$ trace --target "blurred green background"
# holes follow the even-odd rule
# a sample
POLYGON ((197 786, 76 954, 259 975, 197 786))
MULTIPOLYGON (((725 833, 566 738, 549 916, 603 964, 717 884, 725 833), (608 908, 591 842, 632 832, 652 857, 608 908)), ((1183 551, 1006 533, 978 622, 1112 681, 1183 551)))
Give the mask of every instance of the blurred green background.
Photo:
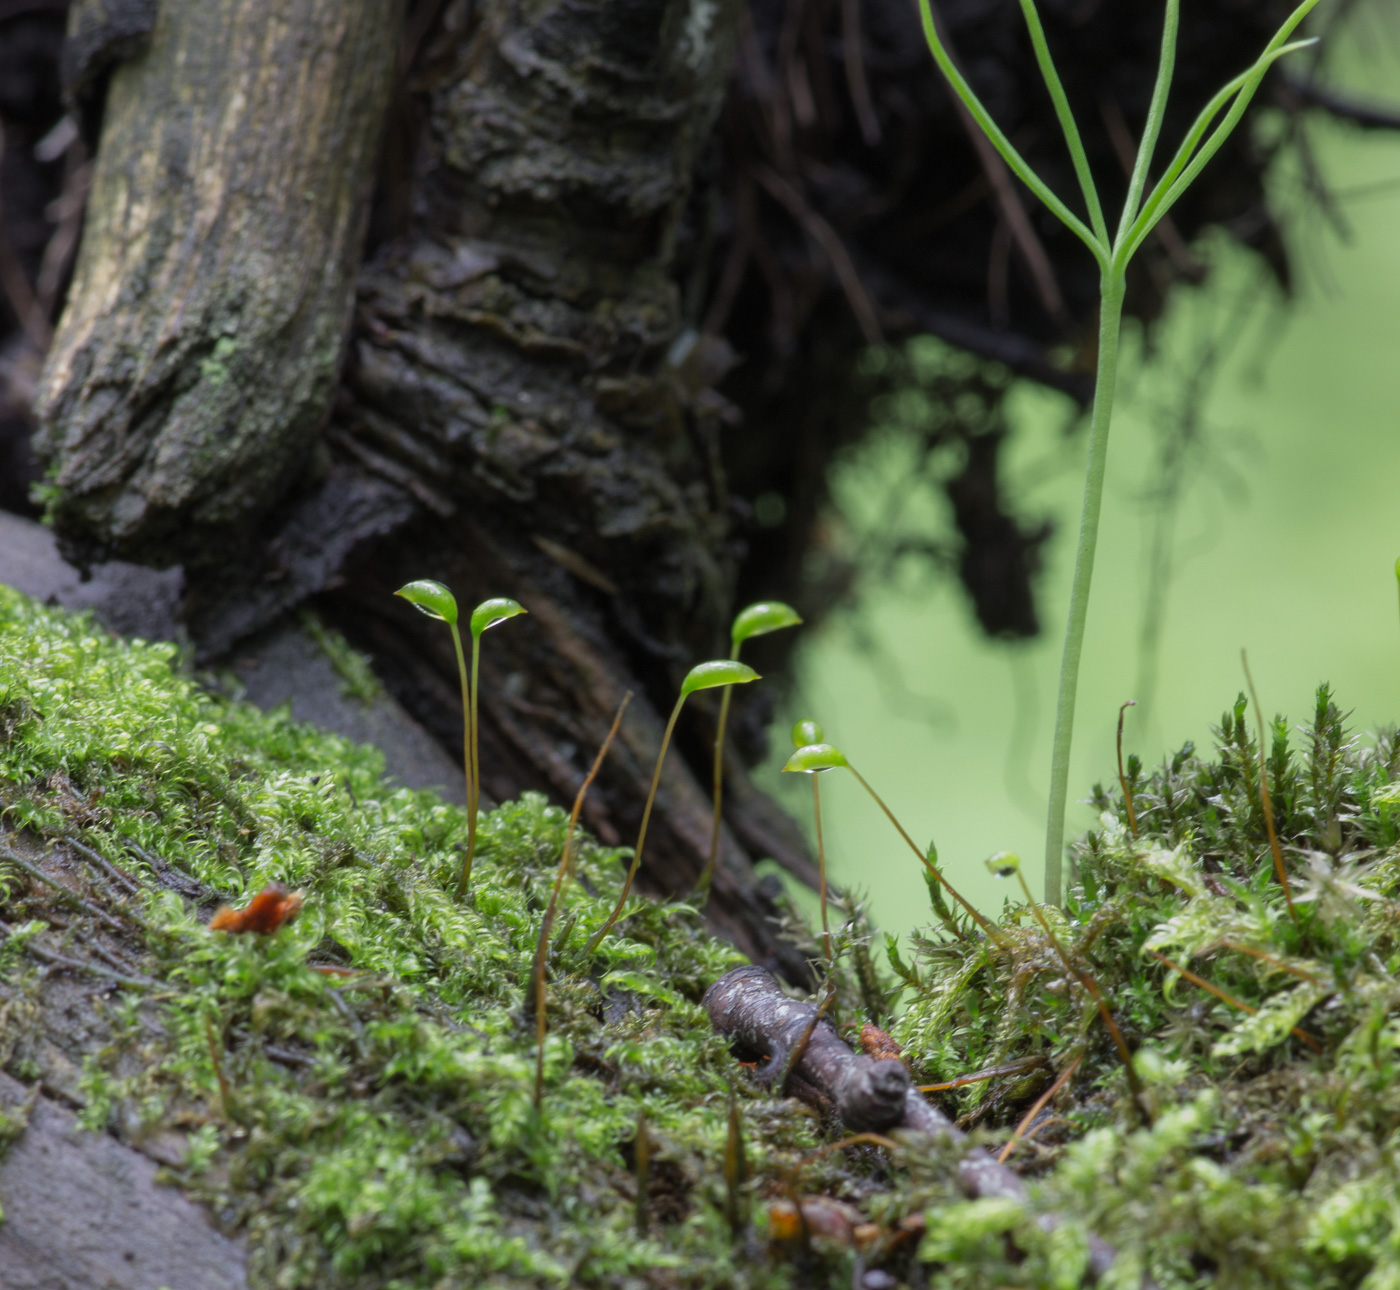
MULTIPOLYGON (((1250 255, 1222 244, 1196 248, 1212 267, 1205 287, 1179 292, 1145 353, 1142 336, 1129 337, 1113 438, 1079 702, 1071 782, 1070 831, 1079 833, 1094 821, 1085 799, 1095 781, 1112 782, 1117 708, 1128 698, 1143 701, 1127 716, 1125 748, 1152 766, 1188 739, 1208 748, 1212 726, 1244 686, 1239 650, 1246 647, 1263 708, 1300 724, 1311 717, 1315 687, 1326 679, 1361 733, 1400 720, 1400 630, 1395 562, 1400 552, 1400 138, 1318 122, 1310 137, 1337 210, 1333 221, 1304 193, 1296 163, 1272 176, 1276 210, 1286 212, 1297 281, 1289 302, 1250 255), (1162 447, 1174 420, 1195 409, 1190 445, 1182 461, 1180 503, 1164 509, 1157 494, 1171 476, 1162 447), (1169 552, 1172 572, 1164 594, 1154 594, 1154 553, 1169 552), (1155 601, 1160 627, 1155 650, 1144 645, 1155 601), (1203 398, 1189 400, 1190 382, 1207 368, 1203 398)), ((1066 434, 1074 409, 1058 395, 1028 386, 1013 391, 1006 474, 1017 514, 1055 518, 1039 588, 1043 634, 1027 645, 992 643, 978 633, 966 596, 950 577, 866 587, 857 607, 807 635, 798 649, 793 696, 760 780, 810 825, 811 795, 808 778, 778 774, 793 719, 814 716, 920 840, 935 839, 949 879, 985 910, 1011 894, 981 863, 997 849, 1017 850, 1036 894, 1042 886, 1044 811, 1055 690, 1082 483, 1084 433, 1066 434), (879 641, 884 659, 860 647, 862 633, 879 641)), ((899 934, 931 920, 921 867, 850 775, 822 779, 827 848, 832 880, 869 891, 876 923, 899 934)), ((853 525, 881 520, 867 511, 908 461, 908 446, 891 434, 845 464, 835 489, 839 508, 853 525)), ((1397 63, 1351 59, 1349 85, 1381 95, 1397 63)), ((946 530, 942 495, 918 502, 946 530)))

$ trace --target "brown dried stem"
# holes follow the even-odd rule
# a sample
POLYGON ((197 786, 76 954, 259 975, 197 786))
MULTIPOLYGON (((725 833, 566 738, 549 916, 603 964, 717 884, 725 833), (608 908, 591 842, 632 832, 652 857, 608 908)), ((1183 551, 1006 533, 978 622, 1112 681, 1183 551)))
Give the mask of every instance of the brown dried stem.
POLYGON ((1295 927, 1300 925, 1276 832, 1267 778, 1267 765, 1264 724, 1262 714, 1247 658, 1247 652, 1241 649, 1241 658, 1259 732, 1259 793, 1277 878, 1283 890, 1288 910, 1295 927))
POLYGON ((534 1097, 535 1109, 539 1111, 542 1101, 544 1049, 547 1027, 546 968, 550 936, 563 884, 570 870, 571 848, 578 820, 589 788, 596 778, 620 726, 623 715, 633 695, 630 690, 624 694, 611 726, 589 771, 579 788, 574 801, 558 868, 550 897, 541 925, 532 970, 533 995, 536 1015, 537 1052, 534 1097))

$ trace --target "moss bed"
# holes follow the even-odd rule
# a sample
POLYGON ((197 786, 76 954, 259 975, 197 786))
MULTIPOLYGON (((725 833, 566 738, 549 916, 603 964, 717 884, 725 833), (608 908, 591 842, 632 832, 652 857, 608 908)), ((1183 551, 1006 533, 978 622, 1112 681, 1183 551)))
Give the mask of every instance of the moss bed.
POLYGON ((682 1286, 1078 1286, 1092 1231, 1119 1249, 1110 1285, 1400 1287, 1400 903, 1400 740, 1356 741, 1324 689, 1309 728, 1271 727, 1268 781, 1295 913, 1278 883, 1258 790, 1258 754, 1243 701, 1224 716, 1214 761, 1184 749, 1151 775, 1130 768, 1135 837, 1120 793, 1096 793, 1102 826, 1079 843, 1066 909, 1044 911, 1076 967, 1097 982, 1132 1050, 1143 1091, 1134 1099, 1094 1003, 1025 906, 1007 901, 996 941, 934 906, 928 931, 888 950, 899 980, 876 974, 857 901, 846 912, 836 1015, 852 1039, 864 1019, 886 1024, 921 1084, 962 1084, 929 1094, 998 1151, 1058 1074, 1079 1063, 1010 1156, 1031 1182, 1031 1203, 962 1199, 951 1178, 956 1149, 916 1139, 832 1148, 842 1132, 803 1104, 757 1090, 711 1029, 699 996, 741 956, 708 934, 694 909, 639 899, 592 959, 582 949, 617 897, 625 854, 580 838, 551 961, 543 1107, 534 1108, 534 1027, 524 1004, 535 943, 567 817, 531 794, 484 819, 471 899, 451 897, 465 835, 464 813, 431 794, 387 785, 378 752, 208 694, 180 672, 172 648, 112 639, 90 622, 0 591, 0 1066, 80 1103, 84 1120, 166 1160, 168 1176, 246 1239, 253 1287, 682 1286), (266 938, 209 932, 214 905, 242 900, 272 880, 306 893, 300 920, 266 938), (737 1182, 730 1106, 742 1131, 747 1181, 737 1182), (638 1125, 652 1157, 639 1204, 638 1125), (786 1219, 793 1195, 805 1197, 809 1233, 786 1219), (85 1013, 79 1035, 68 1022, 76 984, 85 1013), (1184 967, 1235 1001, 1213 995, 1175 970, 1184 967), (1065 1220, 1048 1233, 1035 1220, 1052 1210, 1065 1220))

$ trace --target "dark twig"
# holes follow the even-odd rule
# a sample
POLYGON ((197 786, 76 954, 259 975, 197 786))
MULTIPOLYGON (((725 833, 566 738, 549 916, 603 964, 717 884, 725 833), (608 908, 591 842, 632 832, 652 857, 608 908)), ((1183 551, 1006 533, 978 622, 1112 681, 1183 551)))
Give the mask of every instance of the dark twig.
MULTIPOLYGON (((154 979, 132 976, 105 968, 87 961, 68 958, 46 949, 30 940, 25 942, 23 948, 41 962, 57 967, 86 972, 128 988, 146 990, 158 984, 154 979)), ((11 937, 14 929, 0 920, 0 935, 11 937)))
MULTIPOLYGON (((813 1025, 814 1004, 788 1000, 766 968, 747 966, 729 972, 709 988, 703 998, 714 1026, 742 1060, 761 1059, 752 1076, 764 1085, 786 1070, 790 1053, 803 1034, 811 1034, 792 1074, 798 1087, 809 1090, 812 1100, 833 1104, 845 1126, 856 1134, 891 1134, 901 1129, 961 1143, 967 1136, 913 1087, 907 1070, 899 1060, 878 1060, 851 1052, 827 1017, 818 1017, 813 1025)), ((1000 1197, 1024 1203, 1029 1197, 1022 1179, 981 1147, 969 1149, 958 1166, 958 1180, 964 1191, 974 1198, 1000 1197)), ((1116 1251, 1098 1238, 1090 1236, 1090 1274, 1096 1279, 1104 1275, 1113 1263, 1116 1251)), ((1057 1215, 1043 1215, 1038 1221, 1045 1230, 1053 1229, 1062 1221, 1057 1215)))
POLYGON ((859 0, 841 0, 842 48, 844 67, 853 107, 860 127, 863 140, 868 147, 875 147, 881 140, 881 129, 872 99, 866 74, 859 13, 859 0))
POLYGON ((752 173, 761 185, 798 220, 808 234, 822 249, 831 264, 867 344, 878 345, 884 343, 875 303, 860 276, 844 243, 832 225, 811 208, 798 190, 778 173, 765 166, 755 165, 752 173))
POLYGON ((1342 91, 1317 83, 1314 79, 1300 77, 1283 72, 1281 76, 1287 90, 1304 104, 1321 108, 1330 115, 1347 121, 1363 129, 1400 130, 1400 108, 1393 105, 1367 102, 1342 91))
POLYGON ((69 837, 66 842, 81 855, 88 859, 132 895, 138 895, 142 888, 134 879, 116 867, 97 852, 76 839, 69 837))
MULTIPOLYGON (((0 856, 37 881, 54 891, 64 903, 97 920, 115 932, 125 934, 128 929, 103 911, 78 896, 61 883, 45 874, 7 847, 0 845, 0 856)), ((154 930, 142 918, 122 909, 123 915, 147 932, 154 930)))

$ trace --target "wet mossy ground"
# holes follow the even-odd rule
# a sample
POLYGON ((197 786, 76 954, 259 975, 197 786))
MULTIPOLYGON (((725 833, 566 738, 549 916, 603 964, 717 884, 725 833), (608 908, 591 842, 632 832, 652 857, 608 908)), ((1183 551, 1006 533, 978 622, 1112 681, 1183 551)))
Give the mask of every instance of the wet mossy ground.
POLYGON ((1046 913, 1075 973, 1025 907, 1009 901, 994 941, 950 916, 891 953, 903 992, 860 968, 865 924, 850 920, 836 1015, 851 1033, 870 1012, 890 1026, 922 1084, 1000 1073, 930 1094, 998 1150, 1058 1073, 1079 1065, 1010 1155, 1032 1181, 1031 1205, 960 1199, 948 1147, 918 1141, 817 1152, 841 1133, 802 1104, 759 1092, 711 1030, 699 997, 740 956, 708 934, 694 909, 640 900, 592 959, 582 949, 618 893, 624 855, 580 838, 551 962, 543 1108, 533 1106, 534 1027, 525 1005, 532 954, 564 836, 565 814, 531 796, 485 818, 470 900, 453 898, 466 819, 433 795, 386 785, 376 752, 209 695, 180 673, 170 648, 112 640, 86 620, 36 606, 0 587, 0 800, 5 848, 87 902, 82 910, 0 854, 0 1065, 82 1103, 84 1120, 166 1160, 170 1177, 246 1238, 254 1287, 659 1286, 1076 1286, 1092 1231, 1119 1248, 1111 1284, 1179 1286, 1400 1287, 1400 943, 1400 742, 1354 740, 1325 691, 1309 728, 1271 728, 1268 784, 1295 911, 1279 886, 1258 790, 1258 755, 1242 703, 1226 714, 1213 761, 1185 750, 1152 775, 1130 769, 1135 837, 1121 792, 1097 794, 1102 825, 1080 843, 1067 908, 1046 913), (300 920, 267 938, 210 933, 204 925, 216 902, 238 902, 272 880, 306 893, 300 920), (1132 1050, 1143 1091, 1135 1101, 1081 973, 1097 982, 1132 1050), (749 1166, 736 1233, 725 1172, 732 1097, 749 1166), (844 1204, 812 1207, 812 1247, 782 1222, 780 1201, 796 1192, 844 1204), (637 1205, 639 1122, 651 1147, 645 1202, 637 1205), (1228 1003, 1175 971, 1183 967, 1235 1000, 1228 1003), (1066 1220, 1047 1235, 1034 1218, 1052 1209, 1066 1220))

